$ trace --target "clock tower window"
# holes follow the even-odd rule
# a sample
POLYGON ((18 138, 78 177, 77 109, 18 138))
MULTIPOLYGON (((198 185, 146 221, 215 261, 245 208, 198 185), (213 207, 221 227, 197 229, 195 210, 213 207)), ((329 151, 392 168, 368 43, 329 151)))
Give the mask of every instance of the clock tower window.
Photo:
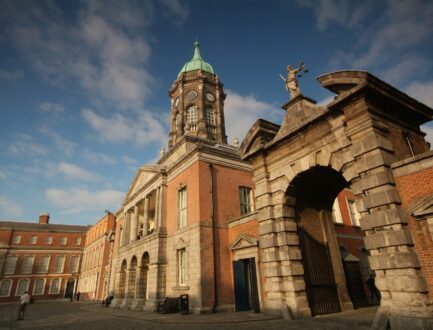
POLYGON ((215 113, 213 108, 207 108, 206 111, 206 123, 207 127, 210 132, 214 133, 216 132, 216 128, 215 113))
POLYGON ((190 106, 187 110, 187 121, 188 129, 191 131, 196 131, 197 129, 197 117, 198 119, 197 112, 197 106, 190 106))

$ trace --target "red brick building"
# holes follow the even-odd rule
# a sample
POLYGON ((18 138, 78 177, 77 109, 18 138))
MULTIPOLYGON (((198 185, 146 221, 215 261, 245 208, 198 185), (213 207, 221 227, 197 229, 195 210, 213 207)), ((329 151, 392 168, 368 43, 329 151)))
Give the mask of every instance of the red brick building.
POLYGON ((44 300, 66 298, 72 297, 76 288, 80 271, 80 267, 87 226, 66 225, 49 223, 49 216, 46 212, 40 215, 38 223, 7 221, 0 221, 0 302, 7 302, 16 301, 27 290, 34 300, 44 300))
POLYGON ((113 240, 115 221, 115 216, 107 210, 105 214, 95 225, 90 227, 86 233, 85 244, 83 255, 80 277, 77 291, 80 292, 80 299, 87 300, 100 300, 104 299, 108 292, 108 287, 110 272, 109 270, 113 244, 113 240))

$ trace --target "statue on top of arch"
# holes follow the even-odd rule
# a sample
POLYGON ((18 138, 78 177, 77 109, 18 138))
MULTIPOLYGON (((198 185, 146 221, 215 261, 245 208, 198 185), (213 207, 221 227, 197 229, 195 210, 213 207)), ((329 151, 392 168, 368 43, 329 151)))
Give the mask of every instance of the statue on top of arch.
POLYGON ((280 73, 280 77, 285 81, 285 85, 288 92, 290 93, 291 99, 295 98, 296 96, 301 94, 301 92, 298 85, 298 78, 302 76, 300 73, 302 71, 307 74, 308 70, 302 61, 297 68, 293 68, 292 65, 288 65, 287 68, 288 73, 287 74, 287 78, 283 77, 280 73))

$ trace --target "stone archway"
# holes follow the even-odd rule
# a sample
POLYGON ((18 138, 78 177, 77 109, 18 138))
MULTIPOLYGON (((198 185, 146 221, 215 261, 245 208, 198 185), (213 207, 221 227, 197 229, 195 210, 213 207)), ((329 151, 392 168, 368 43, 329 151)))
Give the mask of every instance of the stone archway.
MULTIPOLYGON (((254 171, 255 194, 260 236, 259 243, 265 277, 266 298, 265 311, 289 318, 296 318, 311 315, 306 292, 296 218, 296 201, 289 188, 296 176, 317 166, 329 167, 342 176, 351 186, 353 193, 357 198, 356 207, 361 216, 360 225, 366 236, 364 240, 365 246, 370 253, 370 265, 376 274, 376 284, 382 294, 381 306, 376 319, 380 324, 395 326, 418 327, 431 317, 433 310, 429 305, 428 289, 424 278, 408 224, 408 213, 401 208, 401 199, 397 189, 392 168, 392 163, 427 152, 429 148, 419 127, 431 119, 432 110, 368 73, 359 71, 339 71, 317 78, 322 85, 336 94, 334 100, 327 105, 317 106, 315 101, 300 94, 282 106, 286 114, 281 126, 260 119, 251 127, 240 147, 240 153, 243 159, 251 161, 254 171), (412 322, 414 314, 424 320, 412 322)), ((316 187, 321 183, 313 182, 316 187)))
POLYGON ((353 308, 346 286, 345 274, 340 255, 332 218, 332 205, 337 195, 348 183, 341 174, 329 167, 315 166, 296 175, 290 183, 286 193, 286 201, 292 201, 285 206, 294 214, 297 226, 297 233, 301 255, 301 261, 304 271, 305 290, 309 307, 313 315, 337 312, 353 308))
POLYGON ((135 290, 135 298, 132 304, 131 309, 139 310, 143 308, 148 297, 147 292, 148 277, 149 265, 149 256, 148 252, 144 252, 141 258, 140 263, 137 267, 136 275, 135 290))
POLYGON ((126 279, 125 298, 123 299, 121 307, 129 308, 131 305, 135 296, 136 277, 137 269, 137 259, 134 255, 131 259, 129 268, 128 269, 126 275, 126 279))
POLYGON ((125 298, 126 290, 126 279, 127 261, 123 260, 115 275, 115 283, 114 298, 111 304, 110 303, 110 307, 115 308, 119 308, 120 306, 123 302, 125 298))

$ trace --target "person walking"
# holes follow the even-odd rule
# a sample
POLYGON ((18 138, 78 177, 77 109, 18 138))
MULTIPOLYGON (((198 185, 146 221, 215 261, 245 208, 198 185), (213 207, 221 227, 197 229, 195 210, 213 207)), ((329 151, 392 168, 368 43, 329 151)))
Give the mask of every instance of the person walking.
POLYGON ((20 306, 18 312, 17 320, 24 320, 24 317, 27 304, 30 302, 30 296, 26 290, 23 295, 20 298, 20 306))

